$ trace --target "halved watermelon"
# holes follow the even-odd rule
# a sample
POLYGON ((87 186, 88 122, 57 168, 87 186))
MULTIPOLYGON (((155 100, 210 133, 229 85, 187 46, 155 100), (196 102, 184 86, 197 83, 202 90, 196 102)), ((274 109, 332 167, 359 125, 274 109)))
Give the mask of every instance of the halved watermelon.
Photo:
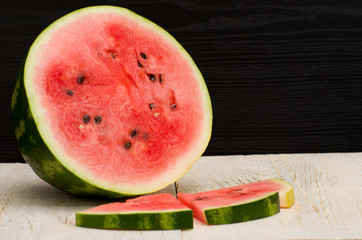
POLYGON ((20 70, 12 99, 12 114, 16 140, 23 157, 40 177, 57 188, 76 194, 115 197, 150 193, 165 187, 185 174, 191 166, 204 152, 211 136, 212 116, 211 102, 204 79, 192 59, 177 41, 163 29, 146 19, 124 8, 109 6, 96 6, 78 10, 63 17, 53 23, 40 34, 31 47, 24 65, 20 70))
POLYGON ((83 227, 107 229, 126 229, 149 230, 161 230, 184 229, 188 229, 193 228, 193 215, 191 210, 180 201, 170 194, 164 193, 166 194, 160 194, 140 197, 128 200, 124 203, 117 202, 103 205, 89 209, 83 212, 76 213, 76 225, 83 227))
POLYGON ((291 207, 294 203, 294 195, 292 185, 282 180, 275 178, 266 180, 210 191, 190 194, 186 193, 178 193, 177 195, 179 200, 192 209, 195 217, 208 224, 224 224, 242 222, 271 216, 278 213, 280 207, 291 207))

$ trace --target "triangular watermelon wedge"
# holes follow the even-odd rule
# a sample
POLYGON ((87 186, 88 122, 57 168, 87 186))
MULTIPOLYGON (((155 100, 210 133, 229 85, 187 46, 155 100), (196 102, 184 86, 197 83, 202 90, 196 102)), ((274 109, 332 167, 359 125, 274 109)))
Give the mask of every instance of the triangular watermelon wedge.
POLYGON ((280 207, 291 207, 294 203, 294 195, 292 185, 282 180, 275 178, 241 185, 210 191, 190 194, 186 193, 178 193, 177 195, 179 200, 192 209, 195 217, 207 224, 224 224, 240 222, 263 218, 277 214, 280 207))
POLYGON ((130 199, 123 203, 119 202, 101 205, 97 207, 92 208, 85 211, 76 213, 76 225, 82 227, 106 229, 125 229, 148 230, 162 230, 185 229, 193 228, 193 219, 192 210, 190 209, 180 201, 170 194, 164 193, 166 194, 161 194, 137 197, 139 198, 130 199))

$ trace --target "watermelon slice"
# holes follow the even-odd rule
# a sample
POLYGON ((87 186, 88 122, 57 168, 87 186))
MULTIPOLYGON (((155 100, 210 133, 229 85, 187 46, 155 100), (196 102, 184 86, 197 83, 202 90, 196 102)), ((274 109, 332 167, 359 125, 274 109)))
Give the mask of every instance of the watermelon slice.
POLYGON ((179 200, 192 209, 195 217, 208 224, 224 224, 241 222, 268 217, 278 213, 280 207, 291 207, 294 203, 294 195, 292 185, 280 179, 273 178, 267 180, 241 185, 205 192, 189 194, 185 193, 178 193, 177 195, 179 200))
POLYGON ((16 139, 23 157, 40 177, 57 188, 74 194, 116 197, 149 193, 163 188, 180 178, 204 152, 211 136, 212 120, 212 111, 210 97, 202 75, 189 55, 176 40, 163 29, 146 19, 124 8, 109 6, 96 6, 78 10, 63 17, 53 23, 40 34, 31 47, 24 65, 20 70, 13 94, 11 106, 16 139))
POLYGON ((184 229, 188 229, 193 228, 193 217, 191 209, 190 209, 170 194, 165 193, 156 195, 144 196, 128 200, 124 203, 111 203, 92 208, 85 211, 76 213, 76 225, 78 226, 91 228, 114 229, 126 229, 149 230, 161 230, 184 229))

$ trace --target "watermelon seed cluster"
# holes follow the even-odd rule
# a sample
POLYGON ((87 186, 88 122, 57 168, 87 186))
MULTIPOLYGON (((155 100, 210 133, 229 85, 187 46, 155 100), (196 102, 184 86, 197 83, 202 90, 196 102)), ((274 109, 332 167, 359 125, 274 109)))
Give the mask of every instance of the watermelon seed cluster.
MULTIPOLYGON (((129 150, 131 148, 132 144, 130 141, 126 141, 123 146, 123 147, 125 150, 129 150)), ((135 129, 133 129, 130 133, 130 137, 133 138, 135 138, 138 134, 139 136, 139 132, 135 129)), ((146 133, 142 135, 142 138, 145 140, 149 139, 148 138, 148 134, 146 133)))
MULTIPOLYGON (((125 150, 127 150, 131 148, 132 144, 132 143, 128 141, 126 142, 125 142, 123 146, 125 150)), ((131 131, 130 135, 133 139, 138 133, 136 129, 135 129, 131 131)))
MULTIPOLYGON (((147 74, 147 75, 152 82, 155 82, 157 78, 154 74, 147 74)), ((162 79, 162 75, 160 74, 159 74, 159 81, 161 85, 163 81, 162 79)))
MULTIPOLYGON (((152 73, 146 73, 150 81, 155 82, 157 79, 158 78, 160 84, 164 83, 163 82, 162 74, 156 74, 156 75, 152 73)), ((176 103, 174 103, 170 104, 170 110, 175 110, 177 107, 176 103)), ((147 59, 147 55, 143 52, 140 52, 140 54, 141 58, 146 59, 147 59)), ((149 107, 152 111, 156 107, 154 103, 150 103, 149 106, 149 107)), ((139 67, 143 68, 143 66, 139 60, 137 60, 137 63, 139 67)), ((154 117, 157 118, 161 115, 159 114, 161 113, 157 112, 155 114, 154 112, 154 117)), ((174 96, 172 97, 174 98, 174 96)), ((176 99, 172 99, 174 100, 176 99)))
MULTIPOLYGON (((84 82, 85 78, 85 77, 84 75, 80 75, 77 79, 77 81, 80 85, 81 84, 84 82)), ((73 90, 69 89, 66 89, 65 91, 67 95, 72 96, 74 94, 73 90)))
MULTIPOLYGON (((84 115, 83 116, 83 121, 86 125, 90 120, 90 116, 86 114, 84 115)), ((102 121, 102 117, 99 115, 97 115, 94 119, 95 123, 98 124, 102 121)))
MULTIPOLYGON (((149 79, 153 82, 155 82, 157 78, 155 74, 152 74, 146 73, 149 79)), ((147 59, 147 55, 145 53, 141 52, 140 55, 143 59, 147 59)), ((163 79, 162 81, 162 76, 160 73, 158 77, 159 79, 159 81, 162 85, 163 79)), ((142 68, 143 68, 143 65, 139 62, 141 61, 137 61, 138 66, 142 68)))

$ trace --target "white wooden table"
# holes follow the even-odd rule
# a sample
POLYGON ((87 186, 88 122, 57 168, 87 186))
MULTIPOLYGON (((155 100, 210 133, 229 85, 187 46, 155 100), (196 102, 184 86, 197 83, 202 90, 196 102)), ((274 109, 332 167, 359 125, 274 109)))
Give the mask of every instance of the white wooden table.
POLYGON ((293 184, 296 197, 296 203, 291 209, 282 209, 280 213, 268 218, 230 225, 208 226, 194 219, 194 229, 190 230, 156 231, 137 231, 103 230, 75 227, 75 212, 108 202, 101 199, 91 199, 75 197, 57 190, 38 178, 26 164, 0 164, 0 240, 37 239, 84 239, 88 240, 127 239, 194 239, 198 240, 227 239, 362 239, 362 153, 334 153, 332 154, 297 154, 201 157, 187 174, 178 181, 161 191, 175 194, 177 185, 177 192, 195 192, 221 188, 274 177, 279 177, 293 184))

